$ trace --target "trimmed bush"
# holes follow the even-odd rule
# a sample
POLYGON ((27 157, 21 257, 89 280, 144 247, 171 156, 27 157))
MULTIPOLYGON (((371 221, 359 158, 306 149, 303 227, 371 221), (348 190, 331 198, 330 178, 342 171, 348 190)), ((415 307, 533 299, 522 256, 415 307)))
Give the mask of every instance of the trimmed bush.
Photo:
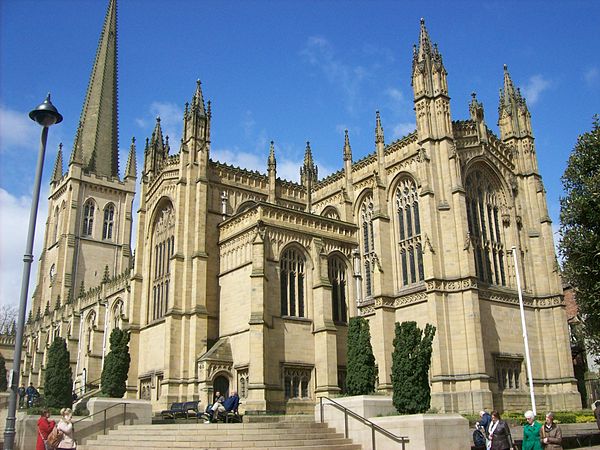
POLYGON ((47 364, 44 376, 44 385, 45 403, 47 407, 55 408, 72 407, 72 386, 73 384, 70 363, 70 355, 67 349, 66 341, 60 337, 56 337, 52 343, 48 351, 47 364))
POLYGON ((5 392, 8 388, 7 373, 5 361, 5 358, 0 353, 0 392, 5 392))
POLYGON ((347 363, 346 389, 348 395, 365 395, 373 393, 375 389, 376 375, 376 369, 375 360, 371 344, 369 323, 364 317, 352 317, 349 322, 348 336, 347 363))
POLYGON ((101 392, 104 396, 116 398, 122 398, 126 391, 126 384, 130 363, 129 346, 128 348, 129 334, 117 328, 112 331, 110 338, 110 351, 106 357, 104 366, 101 377, 101 392))
POLYGON ((436 329, 433 325, 427 324, 423 333, 414 320, 395 324, 394 350, 392 356, 392 368, 393 402, 395 408, 401 414, 413 414, 424 413, 429 410, 431 395, 428 374, 431 361, 432 343, 436 329))

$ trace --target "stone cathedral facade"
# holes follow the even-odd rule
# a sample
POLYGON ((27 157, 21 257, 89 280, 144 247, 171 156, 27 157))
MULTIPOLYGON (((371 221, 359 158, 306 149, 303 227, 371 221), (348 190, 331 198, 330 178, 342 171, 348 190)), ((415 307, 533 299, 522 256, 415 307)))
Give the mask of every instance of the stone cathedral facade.
POLYGON ((357 314, 369 319, 378 372, 378 391, 391 394, 391 361, 395 322, 412 320, 437 326, 430 376, 433 406, 442 411, 474 412, 482 408, 524 409, 529 402, 513 252, 518 258, 523 287, 535 390, 539 407, 558 410, 581 407, 570 356, 569 337, 552 234, 527 105, 505 67, 499 107, 499 137, 486 126, 482 104, 473 95, 467 120, 452 120, 446 72, 438 47, 432 43, 422 20, 411 66, 417 129, 400 140, 386 143, 380 114, 374 115, 374 150, 361 160, 353 160, 348 131, 340 150, 342 169, 320 180, 308 142, 299 184, 278 178, 275 148, 271 146, 264 174, 211 160, 211 112, 199 81, 183 115, 182 141, 173 152, 159 120, 145 145, 140 175, 136 168, 136 144, 133 140, 123 179, 119 175, 117 144, 117 53, 116 0, 110 1, 78 130, 66 173, 60 151, 54 168, 43 252, 26 336, 25 381, 42 384, 47 347, 57 335, 67 338, 76 385, 99 379, 111 329, 119 327, 129 330, 132 361, 128 383, 128 396, 151 400, 156 410, 178 400, 199 399, 206 403, 214 390, 238 390, 247 411, 310 411, 320 395, 334 396, 343 390, 346 367, 347 322, 357 314), (131 244, 132 201, 137 187, 140 200, 136 243, 131 244))

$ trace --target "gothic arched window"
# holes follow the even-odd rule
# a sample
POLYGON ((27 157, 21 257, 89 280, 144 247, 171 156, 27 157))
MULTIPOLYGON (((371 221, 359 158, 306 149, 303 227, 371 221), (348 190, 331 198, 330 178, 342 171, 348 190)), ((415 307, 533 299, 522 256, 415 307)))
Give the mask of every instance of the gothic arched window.
POLYGON ((169 296, 170 272, 170 260, 174 253, 174 226, 175 220, 173 208, 169 202, 158 214, 154 224, 152 253, 151 264, 153 267, 152 294, 151 303, 149 310, 149 320, 152 321, 162 318, 167 312, 169 296))
POLYGON ((472 171, 467 175, 465 184, 467 213, 469 232, 473 249, 477 277, 484 282, 503 286, 507 285, 504 262, 505 262, 506 251, 504 247, 500 225, 503 194, 499 184, 494 182, 496 178, 487 171, 478 168, 472 171))
POLYGON ((55 243, 58 240, 59 236, 59 223, 60 211, 58 205, 55 209, 54 213, 53 224, 53 236, 51 242, 51 244, 55 243))
POLYGON ((115 209, 113 204, 110 204, 105 207, 104 212, 103 228, 102 239, 106 239, 108 240, 112 239, 113 229, 114 217, 114 213, 115 209))
POLYGON ((360 207, 359 211, 361 235, 362 243, 361 250, 363 261, 363 268, 364 272, 363 281, 366 297, 372 297, 373 291, 372 279, 373 265, 375 253, 373 223, 373 212, 374 208, 372 195, 370 193, 363 201, 360 207))
POLYGON ((280 279, 281 287, 280 291, 281 313, 282 316, 300 317, 305 317, 305 258, 299 249, 292 247, 285 250, 282 255, 280 262, 280 279))
POLYGON ((347 323, 347 305, 346 301, 347 297, 346 292, 346 265, 342 259, 338 256, 333 256, 329 258, 328 265, 328 274, 332 289, 332 317, 335 322, 347 323))
POLYGON ((82 236, 92 236, 95 207, 94 201, 92 199, 88 199, 84 204, 83 215, 83 221, 82 236))
POLYGON ((419 197, 416 184, 413 179, 408 178, 401 180, 396 189, 396 206, 397 236, 399 252, 399 278, 402 287, 422 281, 424 278, 423 255, 421 241, 421 232, 419 206, 419 197))

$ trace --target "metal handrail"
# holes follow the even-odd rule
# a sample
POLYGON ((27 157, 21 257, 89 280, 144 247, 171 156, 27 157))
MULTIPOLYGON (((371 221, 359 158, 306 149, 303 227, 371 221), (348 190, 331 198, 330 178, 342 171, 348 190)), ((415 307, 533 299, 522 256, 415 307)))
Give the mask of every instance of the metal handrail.
POLYGON ((127 402, 121 402, 110 406, 109 407, 84 417, 72 423, 75 424, 84 420, 85 419, 90 418, 98 414, 103 413, 104 417, 103 418, 103 434, 106 434, 107 417, 106 412, 108 410, 118 406, 123 406, 123 425, 126 425, 126 414, 127 402))
POLYGON ((345 438, 348 439, 348 416, 360 421, 371 428, 372 450, 376 450, 375 430, 386 437, 402 445, 402 449, 405 450, 405 444, 410 442, 408 436, 398 436, 379 426, 368 419, 356 413, 340 404, 325 396, 320 396, 320 415, 321 423, 324 423, 324 405, 331 405, 344 412, 344 424, 345 438), (330 403, 323 404, 323 399, 327 399, 330 403))
POLYGON ((98 379, 87 382, 83 385, 75 389, 74 388, 74 392, 79 395, 77 396, 79 397, 83 396, 86 392, 88 388, 92 388, 95 389, 99 387, 99 383, 101 380, 101 378, 98 378, 98 379))

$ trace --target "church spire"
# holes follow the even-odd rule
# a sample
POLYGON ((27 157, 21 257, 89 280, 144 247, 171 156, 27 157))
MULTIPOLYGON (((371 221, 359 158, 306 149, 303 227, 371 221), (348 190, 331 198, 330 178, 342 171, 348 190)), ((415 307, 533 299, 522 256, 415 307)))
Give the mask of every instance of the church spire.
POLYGON ((133 178, 133 179, 137 178, 136 148, 135 143, 135 137, 133 137, 131 143, 130 150, 128 158, 125 169, 125 179, 129 178, 133 178))
POLYGON ((199 79, 195 82, 197 83, 196 90, 193 97, 191 107, 191 112, 195 112, 201 116, 206 116, 206 111, 201 86, 201 82, 199 79))
POLYGON ((270 171, 276 168, 276 162, 274 146, 274 141, 270 141, 270 147, 268 161, 267 160, 269 172, 270 171))
POLYGON ((55 163, 52 177, 51 181, 52 183, 56 183, 60 181, 62 177, 63 173, 63 164, 62 143, 60 143, 55 163))
POLYGON ((117 7, 116 0, 110 0, 98 46, 94 63, 80 120, 81 124, 74 143, 74 154, 81 147, 81 156, 84 167, 89 171, 101 176, 118 178, 118 128, 117 105, 117 7))

